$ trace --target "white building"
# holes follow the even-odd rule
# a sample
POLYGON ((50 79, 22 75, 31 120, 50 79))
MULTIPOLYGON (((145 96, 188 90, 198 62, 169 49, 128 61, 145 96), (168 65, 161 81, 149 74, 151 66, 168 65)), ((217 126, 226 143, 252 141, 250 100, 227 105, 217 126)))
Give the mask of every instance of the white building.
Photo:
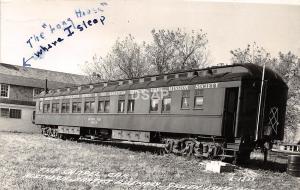
POLYGON ((89 83, 88 77, 84 76, 46 70, 31 68, 24 68, 21 66, 12 65, 0 63, 0 131, 7 131, 22 132, 35 133, 40 131, 40 129, 32 123, 32 119, 35 108, 35 103, 33 99, 34 95, 39 93, 44 90, 47 78, 47 84, 48 88, 57 88, 76 85, 81 84, 89 83))

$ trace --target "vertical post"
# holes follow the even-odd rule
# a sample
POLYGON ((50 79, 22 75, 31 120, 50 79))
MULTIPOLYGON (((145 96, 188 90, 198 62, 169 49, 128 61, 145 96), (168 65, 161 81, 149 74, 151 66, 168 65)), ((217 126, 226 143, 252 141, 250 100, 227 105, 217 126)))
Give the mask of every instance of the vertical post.
POLYGON ((48 81, 46 77, 45 82, 45 92, 47 95, 48 91, 48 81))
POLYGON ((265 67, 265 63, 264 61, 263 68, 261 83, 260 93, 259 100, 259 104, 257 117, 256 130, 256 134, 255 139, 257 142, 258 138, 259 127, 260 121, 260 117, 261 107, 262 99, 263 89, 264 83, 265 67))

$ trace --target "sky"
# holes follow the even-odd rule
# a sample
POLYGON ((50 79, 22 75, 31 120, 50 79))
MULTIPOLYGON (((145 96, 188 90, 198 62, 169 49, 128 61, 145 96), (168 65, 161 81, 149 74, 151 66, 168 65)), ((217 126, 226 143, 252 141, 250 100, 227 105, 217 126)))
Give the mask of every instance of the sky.
POLYGON ((286 1, 273 0, 257 1, 230 1, 174 0, 94 0, 0 0, 1 4, 0 23, 0 62, 22 66, 24 61, 32 67, 78 74, 83 74, 82 68, 86 61, 91 61, 93 55, 104 56, 108 53, 116 40, 121 39, 130 34, 134 36, 137 42, 151 42, 151 29, 175 29, 180 28, 187 32, 202 30, 207 33, 208 41, 208 48, 212 65, 220 63, 230 63, 230 50, 246 47, 248 43, 254 42, 263 47, 275 57, 279 51, 286 52, 291 51, 300 57, 300 1, 296 0, 286 1), (75 33, 69 37, 67 32, 62 29, 72 24, 84 26, 82 21, 95 20, 99 21, 81 31, 71 28, 75 33), (47 47, 51 43, 52 48, 45 52, 38 58, 34 54, 43 47, 47 47), (79 10, 87 12, 90 8, 91 14, 80 17, 74 13, 79 10), (51 32, 50 26, 56 29, 51 32))

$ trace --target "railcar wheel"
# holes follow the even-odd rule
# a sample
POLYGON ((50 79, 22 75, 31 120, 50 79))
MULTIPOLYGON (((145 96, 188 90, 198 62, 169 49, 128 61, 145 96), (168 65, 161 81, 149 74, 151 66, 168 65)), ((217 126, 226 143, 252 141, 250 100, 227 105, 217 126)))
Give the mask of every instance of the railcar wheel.
POLYGON ((192 156, 194 152, 195 142, 192 140, 186 140, 181 144, 183 145, 181 150, 181 154, 185 156, 189 156, 188 157, 192 156))
POLYGON ((240 164, 246 164, 250 159, 251 151, 242 151, 238 153, 236 157, 236 162, 240 164))
POLYGON ((202 158, 203 149, 203 145, 201 143, 197 142, 194 147, 194 155, 198 158, 202 158))
POLYGON ((172 153, 173 150, 174 142, 173 140, 167 140, 166 143, 166 145, 164 149, 166 153, 172 153))
POLYGON ((45 136, 46 136, 45 133, 46 135, 45 130, 43 127, 41 130, 41 134, 45 136))

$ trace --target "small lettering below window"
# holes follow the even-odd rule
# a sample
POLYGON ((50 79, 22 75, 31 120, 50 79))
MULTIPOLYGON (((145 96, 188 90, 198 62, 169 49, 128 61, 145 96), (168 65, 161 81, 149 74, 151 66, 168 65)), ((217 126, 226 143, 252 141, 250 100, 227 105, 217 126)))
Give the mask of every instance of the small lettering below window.
POLYGON ((73 102, 72 105, 72 112, 75 113, 80 113, 81 111, 81 102, 73 102))
POLYGON ((190 94, 190 91, 188 90, 184 90, 186 91, 182 91, 181 107, 183 109, 189 109, 190 94))
POLYGON ((134 112, 134 110, 135 100, 131 99, 130 100, 129 98, 128 103, 127 111, 130 113, 134 112))
POLYGON ((61 112, 64 113, 68 113, 70 109, 70 103, 62 103, 62 108, 61 112))
POLYGON ((203 94, 203 90, 201 89, 202 90, 197 90, 195 91, 194 106, 195 109, 202 109, 203 107, 204 99, 203 94))

